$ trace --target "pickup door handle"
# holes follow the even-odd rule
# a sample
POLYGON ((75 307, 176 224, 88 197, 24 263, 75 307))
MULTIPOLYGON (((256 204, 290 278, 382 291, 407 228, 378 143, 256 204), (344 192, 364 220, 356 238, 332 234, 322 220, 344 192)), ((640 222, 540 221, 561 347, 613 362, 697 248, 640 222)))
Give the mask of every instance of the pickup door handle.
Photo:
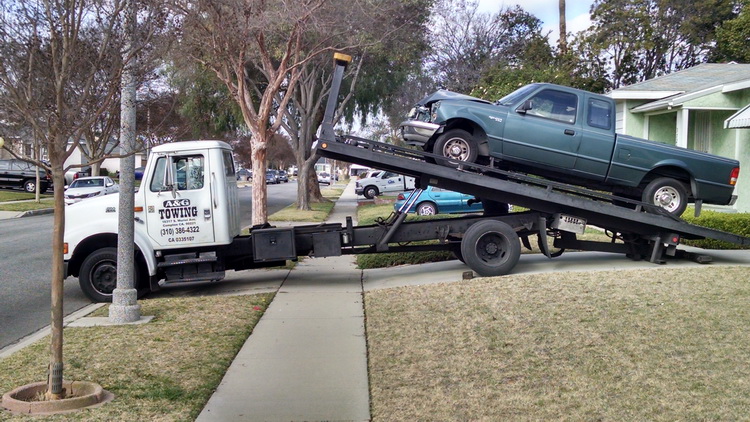
POLYGON ((575 135, 575 131, 571 129, 565 129, 564 132, 565 135, 573 136, 575 135))

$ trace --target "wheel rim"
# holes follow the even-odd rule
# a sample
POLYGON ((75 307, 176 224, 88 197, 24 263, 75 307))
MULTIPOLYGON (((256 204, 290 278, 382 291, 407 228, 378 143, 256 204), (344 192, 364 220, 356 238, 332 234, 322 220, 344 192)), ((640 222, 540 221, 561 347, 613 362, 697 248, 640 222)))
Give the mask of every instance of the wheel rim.
POLYGON ((26 191, 28 192, 32 192, 36 191, 36 187, 35 183, 31 182, 28 182, 26 185, 26 191))
POLYGON ((479 238, 476 243, 476 255, 483 261, 491 265, 498 265, 507 259, 508 255, 508 249, 505 238, 500 233, 494 232, 489 232, 479 238))
POLYGON ((428 206, 420 206, 418 214, 421 215, 434 215, 435 213, 435 211, 432 206, 426 205, 428 206))
POLYGON ((460 137, 456 137, 448 140, 445 144, 442 149, 442 155, 448 158, 455 159, 461 161, 467 161, 470 154, 470 146, 466 140, 460 137))
POLYGON ((670 212, 673 212, 678 209, 681 205, 682 201, 680 193, 673 187, 669 186, 665 186, 660 188, 654 193, 653 202, 654 204, 663 208, 670 212))
POLYGON ((91 271, 90 278, 92 285, 97 292, 106 295, 111 295, 116 286, 117 279, 116 264, 114 261, 104 261, 95 266, 91 271))

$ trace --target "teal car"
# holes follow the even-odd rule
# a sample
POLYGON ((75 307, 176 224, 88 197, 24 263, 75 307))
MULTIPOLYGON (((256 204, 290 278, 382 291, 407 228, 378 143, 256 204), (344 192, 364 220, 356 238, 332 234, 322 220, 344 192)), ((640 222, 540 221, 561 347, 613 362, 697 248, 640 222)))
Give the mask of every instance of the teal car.
MULTIPOLYGON (((420 215, 434 215, 440 213, 446 214, 457 213, 468 213, 483 212, 483 205, 472 195, 465 194, 431 186, 426 189, 425 188, 407 212, 419 214, 420 215)), ((397 211, 402 207, 411 193, 411 191, 407 191, 399 194, 393 208, 397 211)))

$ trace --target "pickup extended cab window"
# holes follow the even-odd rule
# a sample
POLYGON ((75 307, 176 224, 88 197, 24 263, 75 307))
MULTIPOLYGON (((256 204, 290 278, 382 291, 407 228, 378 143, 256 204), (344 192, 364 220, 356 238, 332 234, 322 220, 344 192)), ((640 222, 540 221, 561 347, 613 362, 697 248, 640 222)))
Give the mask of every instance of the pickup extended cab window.
POLYGON ((578 98, 575 94, 554 90, 543 90, 530 99, 531 108, 527 110, 527 114, 559 121, 565 123, 575 124, 578 98))
POLYGON ((594 127, 607 130, 611 130, 611 120, 612 110, 611 103, 597 99, 589 99, 588 120, 588 125, 594 127))

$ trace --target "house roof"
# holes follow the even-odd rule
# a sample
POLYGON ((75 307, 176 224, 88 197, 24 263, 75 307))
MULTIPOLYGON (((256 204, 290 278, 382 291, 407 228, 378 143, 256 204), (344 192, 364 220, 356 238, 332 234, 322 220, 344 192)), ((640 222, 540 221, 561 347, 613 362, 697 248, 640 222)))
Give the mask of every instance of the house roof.
POLYGON ((615 99, 631 99, 658 100, 633 108, 633 112, 652 111, 680 105, 686 101, 716 92, 730 92, 750 88, 750 64, 729 63, 725 64, 705 63, 680 71, 614 90, 609 95, 615 99))
POLYGON ((750 104, 733 115, 726 119, 724 125, 725 129, 750 128, 750 104))

